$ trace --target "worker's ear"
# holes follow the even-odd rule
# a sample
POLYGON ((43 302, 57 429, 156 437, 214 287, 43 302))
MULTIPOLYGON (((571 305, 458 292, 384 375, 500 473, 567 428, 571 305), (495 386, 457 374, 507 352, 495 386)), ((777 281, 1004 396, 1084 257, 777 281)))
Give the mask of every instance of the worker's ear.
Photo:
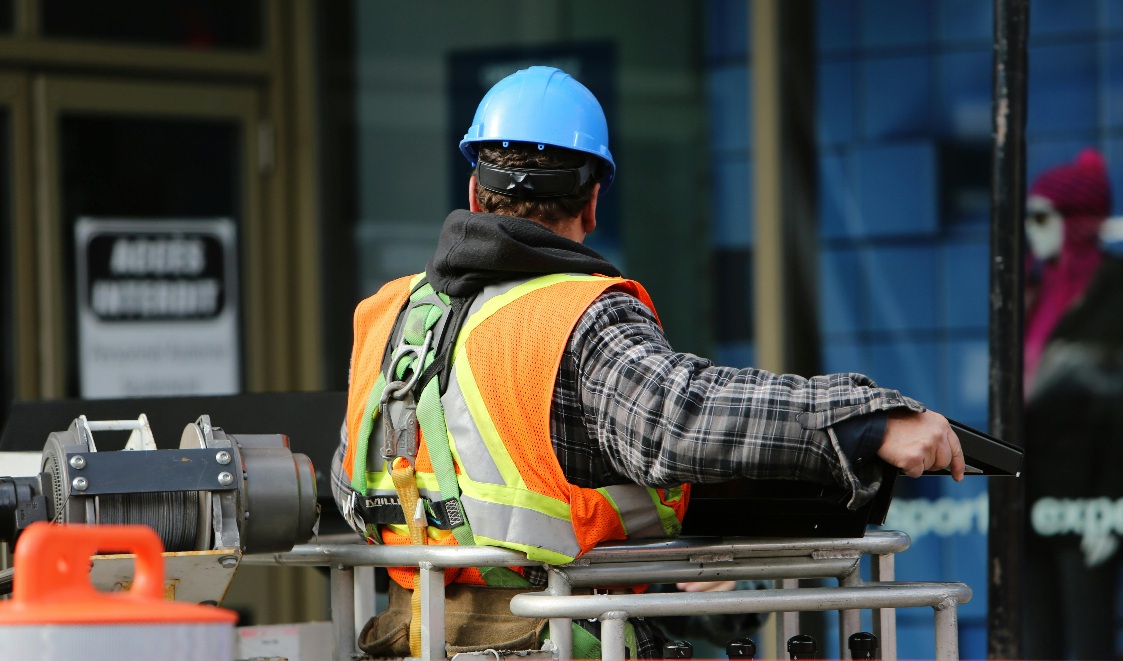
POLYGON ((479 213, 481 210, 476 194, 477 184, 477 179, 474 173, 470 178, 468 190, 469 206, 469 210, 475 213, 479 213))
POLYGON ((600 187, 600 183, 595 183, 590 198, 581 213, 582 230, 585 234, 589 234, 593 232, 597 224, 596 217, 596 209, 600 187))

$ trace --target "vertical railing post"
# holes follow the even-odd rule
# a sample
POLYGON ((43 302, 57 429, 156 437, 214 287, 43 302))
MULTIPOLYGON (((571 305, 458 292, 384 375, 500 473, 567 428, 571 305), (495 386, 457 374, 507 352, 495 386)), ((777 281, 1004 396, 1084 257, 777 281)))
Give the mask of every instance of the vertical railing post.
POLYGON ((445 631, 446 627, 445 606, 445 593, 444 568, 435 567, 429 562, 419 562, 421 593, 421 656, 426 661, 433 661, 446 658, 446 648, 445 631))
MULTIPOLYGON (((993 125, 989 341, 989 425, 993 435, 1017 445, 1022 445, 1023 390, 1023 294, 1024 288, 1023 227, 1025 192, 1025 139, 1029 0, 994 0, 994 34, 993 125)), ((1022 658, 1020 618, 1024 493, 1020 479, 991 478, 989 483, 988 562, 988 657, 994 659, 1022 658)))
POLYGON ((352 567, 341 565, 331 565, 330 570, 330 605, 331 609, 333 646, 332 657, 334 661, 350 661, 357 651, 357 640, 355 632, 354 571, 352 567))
MULTIPOLYGON (((550 638, 554 646, 554 658, 561 660, 573 659, 573 622, 567 618, 551 618, 549 622, 550 638)), ((551 594, 558 596, 566 596, 572 594, 572 587, 565 575, 551 567, 548 571, 548 588, 551 594)))

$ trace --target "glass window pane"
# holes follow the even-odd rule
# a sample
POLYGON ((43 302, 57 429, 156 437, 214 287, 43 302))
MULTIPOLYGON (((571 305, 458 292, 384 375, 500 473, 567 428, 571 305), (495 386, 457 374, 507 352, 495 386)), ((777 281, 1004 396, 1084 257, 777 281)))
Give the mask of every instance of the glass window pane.
POLYGON ((260 50, 263 46, 264 7, 261 0, 163 0, 159 2, 144 0, 102 0, 95 2, 80 0, 40 0, 39 10, 43 36, 132 44, 169 46, 202 51, 230 49, 241 50, 260 50))
POLYGON ((9 35, 14 32, 15 24, 15 0, 0 0, 0 34, 9 35))
MULTIPOLYGON (((235 120, 189 119, 164 119, 72 113, 60 118, 62 214, 66 249, 64 282, 75 283, 75 223, 79 218, 132 219, 191 223, 195 219, 231 218, 239 223, 242 216, 241 199, 242 129, 235 120)), ((77 309, 76 288, 68 286, 66 308, 72 316, 77 309)), ((71 361, 70 392, 78 394, 78 361, 71 361)), ((71 336, 70 355, 78 356, 77 337, 71 336)))
POLYGON ((475 6, 451 4, 437 12, 412 4, 388 12, 378 3, 353 1, 350 38, 355 40, 357 203, 355 262, 359 290, 365 295, 390 279, 423 268, 450 209, 467 207, 467 184, 472 169, 457 148, 485 91, 505 76, 533 64, 554 65, 568 72, 596 95, 608 119, 610 150, 620 170, 610 190, 598 198, 596 230, 586 243, 650 290, 675 348, 708 355, 712 346, 706 299, 711 257, 705 233, 682 219, 704 220, 699 210, 705 208, 704 185, 711 177, 703 141, 706 111, 697 57, 705 49, 698 29, 704 3, 654 4, 641 0, 600 3, 568 3, 561 14, 542 3, 517 3, 517 19, 475 6), (674 259, 666 258, 668 244, 676 247, 674 259), (409 160, 409 168, 398 164, 399 155, 409 160))

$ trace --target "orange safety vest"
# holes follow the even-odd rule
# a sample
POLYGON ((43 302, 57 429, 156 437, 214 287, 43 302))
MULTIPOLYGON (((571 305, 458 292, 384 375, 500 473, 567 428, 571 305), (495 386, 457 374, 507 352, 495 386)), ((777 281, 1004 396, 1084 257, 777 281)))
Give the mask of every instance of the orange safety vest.
MULTIPOLYGON (((487 287, 478 295, 456 339, 449 384, 441 398, 464 511, 478 544, 512 548, 551 565, 567 563, 606 540, 676 537, 689 499, 689 485, 668 489, 651 489, 632 484, 593 489, 568 484, 552 446, 549 422, 554 385, 562 353, 578 320, 595 298, 611 287, 632 294, 655 312, 647 292, 635 281, 598 276, 551 275, 487 287)), ((374 432, 362 439, 365 412, 372 410, 368 401, 384 366, 384 357, 394 328, 422 274, 393 281, 357 306, 347 414, 348 446, 343 466, 359 498, 396 500, 394 487, 380 451, 381 424, 367 425, 374 432), (355 456, 361 444, 366 446, 366 457, 355 456), (355 476, 356 467, 365 466, 365 476, 355 476)), ((424 434, 414 463, 420 497, 431 503, 441 500, 424 434)), ((409 545, 409 533, 402 525, 381 525, 376 538, 371 525, 365 532, 369 541, 409 545)), ((429 525, 427 544, 456 544, 456 539, 448 530, 429 525)), ((478 584, 483 582, 475 569, 449 570, 446 579, 478 584)), ((392 577, 405 587, 412 588, 412 570, 390 571, 392 577)))

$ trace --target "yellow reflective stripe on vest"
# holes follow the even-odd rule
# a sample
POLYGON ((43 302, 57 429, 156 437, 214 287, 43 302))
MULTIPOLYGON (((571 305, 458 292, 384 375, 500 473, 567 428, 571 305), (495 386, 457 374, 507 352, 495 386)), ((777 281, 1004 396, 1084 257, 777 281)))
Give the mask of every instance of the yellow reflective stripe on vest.
POLYGON ((446 427, 450 440, 450 446, 454 457, 464 474, 473 481, 501 485, 506 484, 506 479, 493 459, 494 454, 483 438, 470 413, 461 388, 460 379, 450 378, 446 392, 440 398, 445 411, 446 427), (460 458, 461 453, 473 459, 465 464, 460 458))
MULTIPOLYGON (((389 470, 383 470, 379 472, 366 472, 367 493, 380 494, 386 492, 396 494, 389 470)), ((437 478, 434 474, 417 472, 415 476, 419 491, 432 500, 442 500, 441 494, 437 478)))

